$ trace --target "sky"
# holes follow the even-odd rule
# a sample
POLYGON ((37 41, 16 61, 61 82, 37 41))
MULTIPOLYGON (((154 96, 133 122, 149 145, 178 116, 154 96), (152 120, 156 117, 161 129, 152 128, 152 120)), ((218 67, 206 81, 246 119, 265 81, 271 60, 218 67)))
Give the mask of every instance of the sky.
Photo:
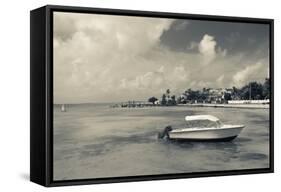
POLYGON ((178 95, 188 89, 221 88, 241 87, 251 81, 263 82, 265 78, 269 77, 269 25, 259 24, 190 20, 158 18, 119 16, 74 13, 54 12, 54 37, 53 41, 54 57, 54 103, 78 103, 119 102, 131 100, 146 100, 152 96, 160 98, 167 89, 171 89, 171 94, 178 95))

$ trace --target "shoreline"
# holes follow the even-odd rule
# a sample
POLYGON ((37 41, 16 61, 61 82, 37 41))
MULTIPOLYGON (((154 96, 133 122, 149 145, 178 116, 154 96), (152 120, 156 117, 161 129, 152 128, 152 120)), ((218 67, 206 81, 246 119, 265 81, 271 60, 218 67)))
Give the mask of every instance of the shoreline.
POLYGON ((222 108, 232 108, 249 109, 268 109, 270 108, 270 104, 217 104, 205 103, 193 104, 187 103, 189 104, 180 104, 168 106, 156 105, 144 105, 141 107, 133 106, 135 107, 129 106, 119 107, 119 106, 116 108, 145 108, 162 107, 205 107, 222 108))
MULTIPOLYGON (((162 107, 204 107, 223 108, 232 108, 251 109, 268 109, 270 108, 270 104, 251 104, 247 103, 243 104, 221 104, 203 103, 196 103, 198 104, 193 103, 193 104, 188 103, 186 104, 180 104, 168 106, 157 105, 149 104, 141 104, 132 106, 128 105, 123 106, 118 104, 113 105, 109 105, 109 107, 114 108, 145 108, 162 107)), ((67 105, 82 105, 80 104, 64 104, 67 105)), ((54 106, 58 107, 61 105, 57 104, 54 104, 54 106)), ((101 105, 103 105, 102 103, 101 105)), ((106 105, 105 103, 104 105, 106 105)))
POLYGON ((223 108, 237 108, 254 109, 267 109, 271 108, 269 106, 271 105, 267 104, 207 104, 201 103, 203 104, 178 104, 178 106, 182 106, 195 107, 206 107, 223 108))

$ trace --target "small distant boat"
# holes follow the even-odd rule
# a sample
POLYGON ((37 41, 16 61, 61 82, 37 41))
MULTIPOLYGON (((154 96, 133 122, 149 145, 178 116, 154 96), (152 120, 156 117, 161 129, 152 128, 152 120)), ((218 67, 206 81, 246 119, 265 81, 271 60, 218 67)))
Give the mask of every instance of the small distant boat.
POLYGON ((66 112, 66 109, 64 104, 62 104, 61 107, 61 112, 66 112))
POLYGON ((212 122, 206 125, 208 126, 200 126, 199 122, 197 126, 193 125, 193 127, 185 128, 180 128, 174 129, 170 126, 166 127, 163 132, 159 133, 158 137, 161 138, 167 137, 169 139, 176 139, 192 141, 230 141, 237 137, 242 130, 245 126, 243 125, 226 125, 221 122, 217 117, 209 115, 196 115, 192 116, 186 116, 185 119, 187 122, 198 121, 212 122))

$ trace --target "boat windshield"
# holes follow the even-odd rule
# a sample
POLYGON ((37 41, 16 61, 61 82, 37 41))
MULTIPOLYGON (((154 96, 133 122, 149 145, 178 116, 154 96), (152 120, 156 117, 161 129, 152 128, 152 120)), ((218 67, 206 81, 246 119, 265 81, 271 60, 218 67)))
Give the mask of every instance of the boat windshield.
POLYGON ((193 115, 189 116, 186 116, 185 119, 187 123, 188 128, 194 127, 198 127, 202 128, 206 127, 212 127, 219 128, 223 125, 217 117, 210 115, 193 115))
POLYGON ((222 124, 218 119, 218 121, 202 120, 195 120, 191 121, 187 121, 186 124, 187 124, 187 128, 192 128, 197 127, 204 128, 208 128, 212 127, 219 128, 223 125, 222 124))

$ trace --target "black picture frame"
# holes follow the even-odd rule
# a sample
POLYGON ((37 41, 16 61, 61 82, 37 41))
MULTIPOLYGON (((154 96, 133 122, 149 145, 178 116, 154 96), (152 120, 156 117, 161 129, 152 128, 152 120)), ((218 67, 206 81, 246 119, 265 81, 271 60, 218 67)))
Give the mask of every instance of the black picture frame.
POLYGON ((49 5, 30 11, 30 61, 31 69, 30 83, 31 87, 30 94, 30 180, 38 184, 49 187, 58 186, 121 182, 141 181, 186 178, 234 175, 266 173, 274 173, 274 72, 274 19, 268 19, 237 17, 204 15, 200 15, 177 13, 151 12, 145 11, 107 9, 95 8, 49 5), (216 171, 191 173, 136 176, 118 177, 95 179, 90 178, 88 179, 53 181, 53 124, 53 56, 53 11, 63 12, 88 13, 147 17, 162 18, 189 19, 215 21, 241 22, 246 23, 268 24, 270 27, 270 56, 270 111, 270 156, 269 158, 270 164, 269 168, 222 171, 216 171))

